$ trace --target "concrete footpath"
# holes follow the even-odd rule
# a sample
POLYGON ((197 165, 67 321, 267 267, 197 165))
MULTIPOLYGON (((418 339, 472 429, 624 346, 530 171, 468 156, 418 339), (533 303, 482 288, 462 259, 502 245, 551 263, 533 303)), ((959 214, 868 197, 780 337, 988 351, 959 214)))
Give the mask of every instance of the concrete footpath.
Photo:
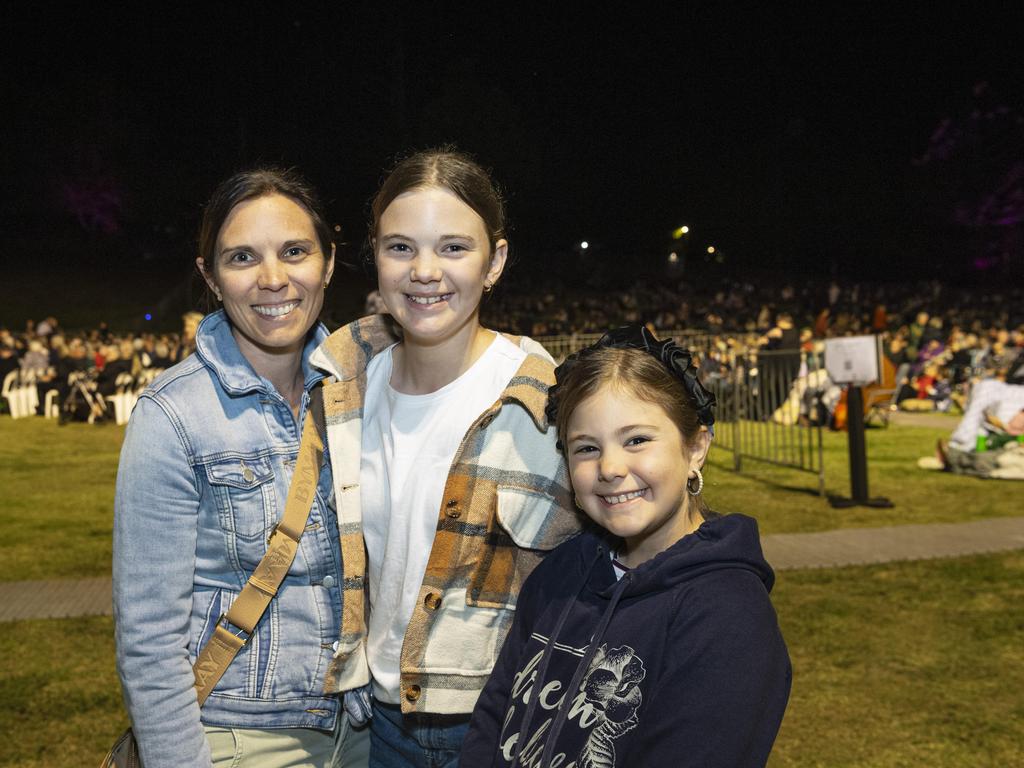
MULTIPOLYGON (((853 529, 812 533, 776 534, 761 537, 767 561, 777 570, 828 568, 902 561, 943 558, 1024 549, 1024 517, 1010 517, 955 524, 912 525, 853 529)), ((91 578, 75 580, 0 582, 0 622, 47 618, 61 618, 112 614, 110 578, 91 578)))

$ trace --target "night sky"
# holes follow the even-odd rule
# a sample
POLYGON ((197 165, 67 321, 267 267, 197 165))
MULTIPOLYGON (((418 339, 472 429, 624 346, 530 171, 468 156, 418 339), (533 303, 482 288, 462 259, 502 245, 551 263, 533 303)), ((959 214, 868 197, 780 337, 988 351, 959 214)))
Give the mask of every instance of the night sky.
MULTIPOLYGON (((594 2, 578 13, 560 9, 567 4, 478 4, 472 12, 453 11, 448 4, 335 3, 322 8, 300 3, 290 10, 254 10, 255 4, 138 4, 145 12, 92 8, 64 13, 5 5, 4 261, 21 284, 0 317, 5 323, 46 301, 59 313, 62 297, 105 288, 133 302, 165 300, 187 281, 200 205, 219 178, 260 159, 297 165, 319 186, 354 262, 363 243, 368 203, 385 167, 406 150, 452 141, 491 168, 507 190, 520 282, 588 239, 596 260, 663 259, 672 229, 687 223, 693 254, 714 242, 730 268, 869 277, 892 276, 893 269, 952 276, 1015 258, 1019 275, 1021 183, 1012 170, 1024 163, 1022 12, 982 13, 982 4, 890 3, 857 3, 826 11, 804 4, 767 4, 758 12, 727 3, 681 3, 675 8, 594 2)), ((352 296, 365 291, 365 278, 351 273, 352 296)))

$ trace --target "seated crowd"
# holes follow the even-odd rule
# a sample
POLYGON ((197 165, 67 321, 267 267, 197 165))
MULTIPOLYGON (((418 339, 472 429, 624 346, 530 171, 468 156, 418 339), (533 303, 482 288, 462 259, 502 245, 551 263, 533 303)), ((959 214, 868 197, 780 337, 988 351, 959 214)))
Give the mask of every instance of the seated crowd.
MULTIPOLYGON (((879 333, 894 379, 893 405, 905 410, 964 410, 971 387, 976 381, 992 378, 1014 384, 1024 383, 1024 304, 1019 287, 1000 292, 974 290, 931 282, 839 285, 836 281, 773 282, 769 280, 742 282, 723 279, 719 285, 695 285, 687 281, 639 281, 613 292, 569 286, 540 278, 519 292, 513 284, 489 298, 482 307, 484 322, 510 332, 528 334, 545 343, 564 336, 567 350, 574 335, 601 333, 620 324, 639 322, 683 337, 698 355, 706 379, 755 368, 755 353, 767 350, 795 354, 820 350, 826 337, 879 333)), ((39 392, 37 412, 42 413, 46 391, 57 390, 59 403, 66 402, 78 381, 87 381, 90 389, 107 398, 118 390, 118 375, 128 374, 135 387, 189 354, 196 313, 190 313, 182 333, 114 333, 104 325, 88 331, 65 332, 54 317, 28 324, 22 333, 0 328, 0 381, 16 370, 22 383, 33 383, 39 392)), ((797 364, 788 371, 790 381, 797 376, 797 364)), ((367 311, 379 310, 370 300, 367 311)))
MULTIPOLYGON (((0 327, 0 378, 8 395, 16 389, 34 389, 34 396, 27 400, 35 413, 43 415, 48 401, 56 408, 60 419, 103 420, 114 417, 113 397, 121 391, 136 391, 163 370, 190 354, 193 348, 188 330, 194 323, 187 323, 184 333, 119 333, 111 331, 105 324, 87 331, 68 332, 62 329, 57 319, 51 316, 37 323, 28 320, 24 331, 18 332, 0 327)), ((2 405, 11 411, 10 397, 2 405)))

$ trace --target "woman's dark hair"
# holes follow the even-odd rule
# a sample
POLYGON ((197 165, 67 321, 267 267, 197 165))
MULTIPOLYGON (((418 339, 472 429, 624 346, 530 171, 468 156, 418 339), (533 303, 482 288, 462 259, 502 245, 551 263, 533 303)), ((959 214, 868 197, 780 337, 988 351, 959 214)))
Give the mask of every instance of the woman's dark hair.
POLYGON ((394 199, 410 190, 437 187, 447 188, 480 216, 487 230, 492 253, 498 240, 507 237, 507 229, 504 197, 488 171, 467 154, 450 146, 418 151, 398 162, 388 174, 372 202, 369 235, 371 258, 381 216, 394 199))
POLYGON ((330 258, 333 242, 332 233, 323 214, 319 198, 314 188, 297 170, 273 165, 261 165, 237 173, 226 179, 218 185, 204 207, 198 242, 198 256, 202 257, 209 275, 213 276, 217 239, 223 224, 234 208, 242 202, 270 195, 280 195, 290 199, 304 209, 310 217, 325 260, 330 258))

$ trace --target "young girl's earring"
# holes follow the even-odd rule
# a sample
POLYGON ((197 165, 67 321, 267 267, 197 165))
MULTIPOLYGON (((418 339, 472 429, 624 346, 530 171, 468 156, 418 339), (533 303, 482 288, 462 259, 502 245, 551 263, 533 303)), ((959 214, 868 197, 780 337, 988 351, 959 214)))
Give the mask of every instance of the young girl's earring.
POLYGON ((493 284, 489 282, 485 282, 484 285, 484 293, 490 293, 493 288, 493 284))
POLYGON ((700 470, 696 468, 695 473, 695 477, 691 477, 687 479, 687 490, 691 495, 696 496, 700 494, 702 490, 704 482, 702 474, 700 470))
POLYGON ((216 298, 218 302, 222 302, 222 295, 219 289, 214 289, 214 293, 216 298))

